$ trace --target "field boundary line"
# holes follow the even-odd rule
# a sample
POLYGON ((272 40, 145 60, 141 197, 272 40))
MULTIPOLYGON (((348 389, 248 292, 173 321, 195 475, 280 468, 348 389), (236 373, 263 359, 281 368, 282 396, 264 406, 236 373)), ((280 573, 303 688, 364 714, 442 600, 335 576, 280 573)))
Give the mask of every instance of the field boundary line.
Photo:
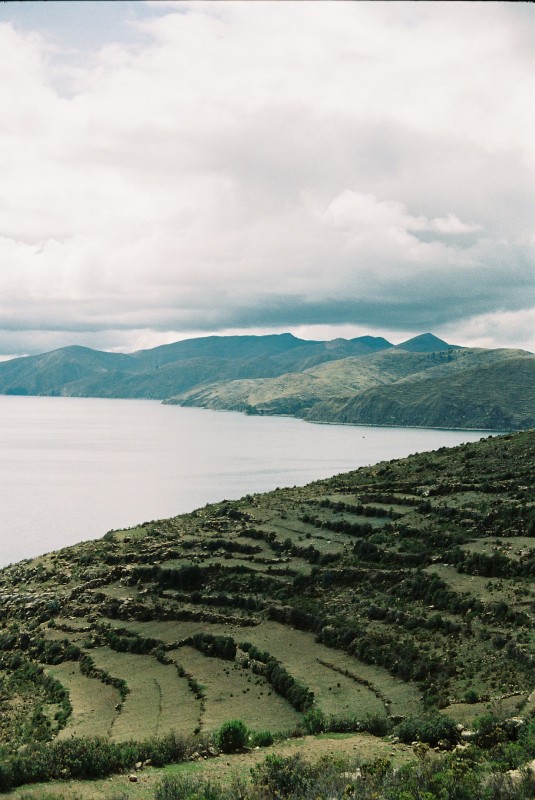
POLYGON ((387 716, 391 716, 390 709, 391 701, 370 681, 349 670, 337 666, 318 657, 317 656, 316 661, 323 666, 354 681, 356 683, 363 686, 371 691, 382 703, 385 709, 387 716))

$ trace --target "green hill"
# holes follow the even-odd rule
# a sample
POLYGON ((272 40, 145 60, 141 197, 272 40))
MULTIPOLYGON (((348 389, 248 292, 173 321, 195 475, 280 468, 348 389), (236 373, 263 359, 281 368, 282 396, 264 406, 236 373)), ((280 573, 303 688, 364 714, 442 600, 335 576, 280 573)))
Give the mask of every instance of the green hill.
POLYGON ((396 348, 365 356, 350 357, 303 371, 272 378, 224 382, 194 388, 168 401, 182 405, 235 410, 259 414, 290 414, 314 421, 355 424, 468 428, 495 430, 519 429, 535 426, 535 356, 523 351, 502 349, 492 350, 461 348, 418 353, 396 348))
POLYGON ((412 338, 397 345, 397 348, 411 352, 437 352, 457 348, 457 346, 449 344, 430 333, 425 333, 412 338))
POLYGON ((311 407, 307 414, 307 419, 342 423, 404 426, 420 426, 442 428, 455 427, 488 430, 507 430, 535 427, 535 357, 524 352, 507 351, 487 351, 473 360, 470 353, 461 354, 461 363, 456 362, 411 375, 385 386, 370 388, 345 401, 337 397, 311 407))
POLYGON ((0 363, 0 393, 19 395, 50 395, 160 399, 173 404, 242 411, 254 414, 286 414, 314 421, 357 424, 514 430, 535 426, 534 355, 521 350, 499 349, 491 350, 455 347, 427 332, 395 347, 381 337, 365 336, 350 340, 304 341, 291 335, 207 337, 188 340, 130 354, 102 352, 76 346, 0 363))
POLYGON ((175 518, 147 523, 0 570, 0 670, 2 721, 0 727, 0 782, 19 757, 19 775, 31 767, 19 754, 38 740, 64 742, 65 754, 83 737, 99 735, 106 742, 147 739, 157 742, 174 731, 186 736, 214 733, 226 719, 242 719, 251 730, 302 731, 316 718, 332 730, 372 729, 383 734, 405 719, 438 712, 465 726, 490 708, 505 717, 525 717, 534 711, 535 621, 535 434, 532 430, 379 464, 305 486, 221 502, 175 518))
POLYGON ((163 399, 197 386, 224 380, 278 376, 286 372, 299 371, 315 364, 373 352, 392 347, 386 340, 376 337, 362 337, 357 339, 326 342, 305 341, 288 334, 277 335, 253 336, 204 337, 182 341, 131 354, 109 353, 76 346, 63 348, 44 354, 19 358, 0 363, 0 394, 117 397, 143 397, 163 399))

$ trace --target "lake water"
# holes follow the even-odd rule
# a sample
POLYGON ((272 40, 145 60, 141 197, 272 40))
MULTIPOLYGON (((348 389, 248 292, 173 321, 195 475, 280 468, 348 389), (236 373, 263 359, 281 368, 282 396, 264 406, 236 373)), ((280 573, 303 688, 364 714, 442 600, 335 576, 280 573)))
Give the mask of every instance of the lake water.
POLYGON ((481 438, 482 432, 360 427, 311 424, 288 417, 249 417, 242 414, 163 405, 156 401, 0 396, 0 566, 91 538, 100 537, 109 530, 133 526, 144 521, 176 515, 221 499, 237 499, 245 494, 270 490, 278 486, 294 486, 383 460, 481 438))

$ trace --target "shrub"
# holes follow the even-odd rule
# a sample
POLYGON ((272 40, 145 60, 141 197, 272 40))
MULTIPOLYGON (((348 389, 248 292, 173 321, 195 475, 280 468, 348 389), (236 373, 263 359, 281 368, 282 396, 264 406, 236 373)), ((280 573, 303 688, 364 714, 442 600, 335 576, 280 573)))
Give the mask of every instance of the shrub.
POLYGON ((228 797, 228 793, 224 791, 219 783, 193 776, 183 775, 166 775, 157 787, 154 796, 156 800, 223 800, 223 798, 228 797))
POLYGON ((303 727, 306 733, 311 734, 318 734, 324 732, 327 728, 327 723, 324 713, 318 708, 311 708, 305 715, 303 719, 303 727))
POLYGON ((251 772, 254 787, 269 797, 303 796, 312 785, 314 781, 313 769, 300 754, 287 757, 272 755, 267 756, 264 762, 253 768, 251 772))
POLYGON ((211 634, 203 633, 197 633, 192 638, 192 643, 195 648, 209 656, 229 660, 234 660, 236 653, 236 644, 232 638, 227 636, 215 636, 211 634))
POLYGON ((66 778, 75 779, 88 779, 101 778, 113 773, 132 768, 136 761, 151 759, 156 767, 173 762, 183 761, 191 751, 195 743, 171 734, 162 738, 156 738, 143 742, 113 742, 101 737, 82 738, 78 737, 47 743, 34 743, 22 752, 7 757, 0 764, 0 791, 5 791, 23 784, 66 778))
POLYGON ((420 741, 435 747, 441 741, 445 741, 451 744, 458 742, 459 736, 455 723, 447 716, 437 714, 424 717, 409 717, 398 726, 397 733, 400 740, 405 743, 410 743, 414 741, 420 741))
POLYGON ((247 729, 244 723, 240 720, 231 720, 224 723, 216 734, 216 738, 217 744, 220 750, 225 753, 232 753, 244 747, 247 739, 247 729))
POLYGON ((464 702, 469 704, 473 704, 478 702, 479 698, 478 693, 473 689, 469 689, 471 690, 466 691, 463 698, 464 702))
POLYGON ((7 791, 13 787, 13 777, 11 765, 5 764, 0 763, 0 791, 7 791))
POLYGON ((250 742, 253 747, 265 747, 269 746, 274 743, 274 739, 273 734, 269 731, 259 731, 251 734, 250 738, 250 742))
POLYGON ((361 724, 361 729, 377 737, 383 737, 389 734, 391 730, 392 724, 386 716, 367 714, 361 724))

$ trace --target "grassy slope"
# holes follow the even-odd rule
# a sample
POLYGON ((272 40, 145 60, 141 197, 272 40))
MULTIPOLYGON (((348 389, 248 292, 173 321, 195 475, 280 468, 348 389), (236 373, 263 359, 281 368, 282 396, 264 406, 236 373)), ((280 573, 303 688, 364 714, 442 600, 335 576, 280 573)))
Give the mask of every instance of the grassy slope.
MULTIPOLYGON (((226 717, 251 716, 250 697, 260 704, 271 690, 241 651, 229 662, 190 649, 194 632, 231 636, 237 644, 250 642, 279 660, 289 673, 315 692, 315 704, 330 715, 363 717, 368 713, 401 715, 436 706, 461 719, 464 694, 475 691, 480 703, 498 703, 506 694, 520 711, 533 691, 535 588, 535 524, 534 483, 535 432, 529 431, 375 466, 309 485, 212 505, 188 515, 154 523, 8 567, 0 573, 2 716, 0 740, 8 750, 32 739, 38 729, 23 720, 48 718, 54 733, 58 698, 27 666, 42 664, 71 690, 72 724, 88 733, 155 733, 173 727, 188 734, 194 725, 210 732, 226 717), (126 682, 130 694, 101 717, 104 672, 76 678, 81 662, 65 650, 64 639, 92 657, 95 666, 126 682), (144 655, 123 652, 142 643, 144 655), (175 697, 176 711, 170 714, 166 697, 175 697)), ((269 727, 284 731, 302 716, 279 694, 270 707, 269 727)))
POLYGON ((317 421, 359 424, 443 427, 470 427, 484 429, 500 429, 530 427, 535 424, 535 356, 516 350, 455 349, 421 353, 393 349, 370 355, 345 359, 273 378, 222 382, 192 389, 171 400, 176 403, 219 409, 244 410, 250 413, 273 414, 290 414, 317 421))
POLYGON ((483 429, 522 429, 535 425, 535 357, 507 355, 502 361, 469 367, 462 371, 448 370, 428 370, 434 374, 412 376, 388 386, 363 392, 350 400, 317 405, 311 409, 308 418, 334 422, 374 424, 387 424, 399 426, 456 427, 483 429))
POLYGON ((393 349, 358 357, 348 357, 341 360, 312 367, 300 373, 289 373, 273 378, 224 382, 192 390, 175 399, 183 405, 198 405, 211 408, 241 410, 245 408, 258 413, 289 413, 300 414, 321 401, 338 398, 343 402, 355 395, 372 387, 388 384, 412 374, 421 372, 449 358, 457 360, 465 351, 451 351, 451 355, 441 354, 413 353, 393 349))
POLYGON ((247 753, 232 754, 217 758, 174 765, 161 769, 147 768, 138 773, 138 783, 131 784, 126 775, 118 775, 107 779, 87 781, 65 781, 36 785, 29 785, 5 795, 16 800, 126 800, 154 800, 155 788, 164 776, 182 774, 202 777, 228 784, 237 776, 247 779, 252 768, 263 762, 267 755, 287 758, 299 754, 313 762, 323 758, 346 758, 360 762, 369 762, 379 758, 387 759, 397 766, 409 762, 413 757, 412 747, 401 744, 392 744, 367 734, 342 735, 338 734, 325 734, 318 736, 306 736, 278 742, 271 746, 247 753))
POLYGON ((61 348, 48 353, 15 359, 0 364, 0 392, 6 394, 52 395, 110 397, 143 397, 163 399, 196 386, 223 380, 275 376, 291 371, 300 371, 311 365, 392 347, 386 340, 372 337, 328 342, 305 341, 288 334, 259 336, 200 337, 130 354, 108 353, 77 346, 61 348))

